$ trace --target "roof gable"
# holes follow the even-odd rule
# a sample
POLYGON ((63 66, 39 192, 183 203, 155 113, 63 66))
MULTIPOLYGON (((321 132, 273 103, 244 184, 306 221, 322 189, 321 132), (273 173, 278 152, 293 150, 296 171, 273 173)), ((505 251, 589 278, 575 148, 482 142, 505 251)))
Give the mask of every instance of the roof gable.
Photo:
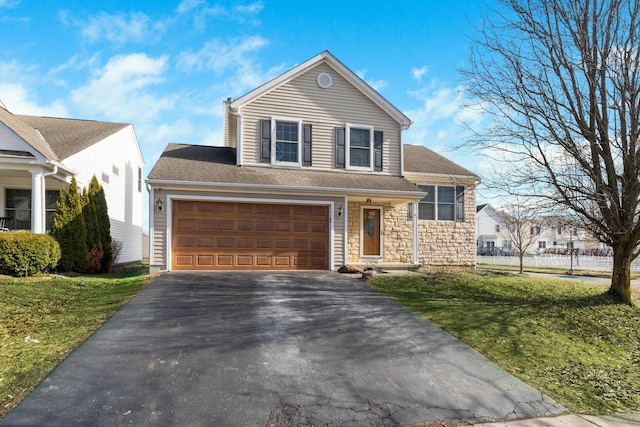
POLYGON ((25 143, 25 149, 24 153, 28 151, 35 150, 34 156, 36 153, 48 160, 60 160, 60 158, 37 130, 22 120, 5 109, 0 106, 0 121, 21 140, 25 143))
POLYGON ((336 58, 329 51, 325 51, 291 69, 268 82, 232 101, 230 105, 232 109, 237 109, 268 93, 312 69, 321 63, 325 63, 333 69, 368 98, 398 122, 405 128, 408 128, 412 123, 408 117, 376 91, 352 71, 336 58))

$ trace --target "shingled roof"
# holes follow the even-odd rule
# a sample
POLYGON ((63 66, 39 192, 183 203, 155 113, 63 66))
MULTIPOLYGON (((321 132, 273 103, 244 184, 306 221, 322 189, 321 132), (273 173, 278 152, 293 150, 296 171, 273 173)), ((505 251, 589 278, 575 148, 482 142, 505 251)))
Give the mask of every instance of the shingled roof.
POLYGON ((0 106, 0 121, 35 150, 49 160, 61 161, 96 143, 129 125, 124 123, 102 122, 97 121, 33 116, 25 115, 15 115, 0 106))
POLYGON ((149 181, 179 181, 195 183, 232 184, 255 186, 314 189, 369 190, 373 192, 406 193, 415 193, 419 198, 421 190, 414 184, 404 178, 385 175, 349 173, 303 169, 277 168, 253 166, 235 166, 236 153, 234 148, 176 144, 169 144, 148 175, 149 181))
POLYGON ((431 150, 423 146, 411 145, 404 145, 404 172, 431 174, 465 177, 476 178, 480 179, 476 174, 464 168, 431 150))
POLYGON ((130 125, 125 123, 107 122, 88 120, 31 116, 23 115, 16 115, 16 117, 31 127, 38 130, 42 135, 46 141, 60 158, 65 159, 91 146, 122 129, 130 125))

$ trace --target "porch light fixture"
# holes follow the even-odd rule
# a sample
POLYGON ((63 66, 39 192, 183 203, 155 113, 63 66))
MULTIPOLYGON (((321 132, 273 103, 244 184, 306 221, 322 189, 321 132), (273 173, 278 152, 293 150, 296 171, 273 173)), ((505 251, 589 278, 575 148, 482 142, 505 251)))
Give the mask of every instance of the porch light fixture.
POLYGON ((164 210, 163 201, 159 198, 156 202, 156 209, 158 212, 162 212, 164 210))
POLYGON ((341 205, 339 205, 337 209, 337 216, 340 217, 342 216, 343 212, 343 206, 341 205))

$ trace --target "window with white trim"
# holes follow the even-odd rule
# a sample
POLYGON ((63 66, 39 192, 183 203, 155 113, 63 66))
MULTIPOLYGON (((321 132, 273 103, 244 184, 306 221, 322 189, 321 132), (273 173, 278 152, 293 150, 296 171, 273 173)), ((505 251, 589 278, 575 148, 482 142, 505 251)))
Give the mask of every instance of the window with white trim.
POLYGON ((352 124, 346 123, 346 164, 348 169, 373 170, 373 157, 374 127, 368 125, 352 124))
POLYGON ((271 138, 274 143, 275 149, 271 149, 271 163, 286 163, 299 166, 301 162, 301 138, 302 132, 301 125, 301 121, 294 119, 289 119, 273 118, 271 126, 272 133, 271 138))
POLYGON ((422 220, 456 221, 460 222, 464 221, 464 186, 449 186, 419 185, 420 189, 428 194, 420 200, 418 208, 418 218, 422 220))

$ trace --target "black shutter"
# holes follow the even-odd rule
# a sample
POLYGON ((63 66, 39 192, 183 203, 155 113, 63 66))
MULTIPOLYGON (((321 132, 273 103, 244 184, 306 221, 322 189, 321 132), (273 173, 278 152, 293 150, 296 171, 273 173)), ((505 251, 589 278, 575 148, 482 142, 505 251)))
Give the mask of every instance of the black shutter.
POLYGON ((345 168, 345 128, 335 128, 336 141, 335 164, 337 168, 345 168))
POLYGON ((383 171, 383 131, 374 131, 374 171, 383 171))
POLYGON ((455 189, 456 202, 455 203, 455 220, 459 222, 465 222, 464 207, 464 186, 456 186, 455 189))
POLYGON ((261 154, 260 161, 269 163, 271 158, 271 120, 261 120, 261 154))
POLYGON ((303 151, 302 162, 303 166, 312 166, 312 124, 303 124, 303 151))

